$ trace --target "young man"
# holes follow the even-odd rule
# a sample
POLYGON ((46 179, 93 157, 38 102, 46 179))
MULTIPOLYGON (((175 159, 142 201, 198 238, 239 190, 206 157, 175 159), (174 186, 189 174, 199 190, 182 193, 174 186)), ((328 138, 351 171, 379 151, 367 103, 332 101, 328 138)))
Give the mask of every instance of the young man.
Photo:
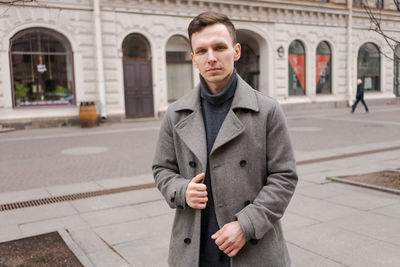
POLYGON ((282 232, 280 220, 293 194, 297 180, 295 161, 283 112, 277 102, 256 92, 238 76, 234 68, 234 62, 240 59, 241 46, 236 41, 235 27, 225 15, 212 12, 206 12, 195 17, 189 25, 188 30, 192 50, 191 59, 200 72, 200 84, 185 96, 169 106, 162 123, 153 166, 153 173, 157 186, 170 206, 176 209, 170 244, 169 266, 290 266, 290 260, 282 232))

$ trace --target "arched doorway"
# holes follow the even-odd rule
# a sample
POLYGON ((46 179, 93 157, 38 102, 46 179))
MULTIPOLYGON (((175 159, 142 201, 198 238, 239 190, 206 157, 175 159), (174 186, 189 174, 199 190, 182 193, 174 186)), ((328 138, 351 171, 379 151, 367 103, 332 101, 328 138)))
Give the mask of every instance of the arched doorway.
POLYGON ((303 43, 299 40, 294 40, 289 47, 288 63, 289 71, 289 87, 288 85, 289 91, 289 96, 300 95, 306 95, 306 68, 305 51, 303 43))
POLYGON ((48 106, 71 105, 75 104, 75 94, 73 68, 73 61, 72 50, 69 41, 61 34, 53 30, 37 27, 39 28, 30 28, 19 32, 12 37, 10 41, 11 78, 13 91, 13 107, 31 107, 48 106))
POLYGON ((396 96, 400 96, 400 45, 397 45, 394 55, 394 93, 396 96))
POLYGON ((316 94, 332 94, 332 69, 331 65, 332 59, 331 49, 329 45, 326 41, 321 41, 317 47, 316 62, 316 94))
POLYGON ((123 55, 124 86, 125 100, 125 107, 126 117, 134 118, 154 116, 152 79, 151 56, 151 51, 150 46, 146 38, 140 34, 133 33, 127 36, 124 40, 122 45, 123 55))
POLYGON ((380 54, 379 49, 374 43, 368 42, 361 46, 358 53, 358 70, 357 75, 362 81, 364 85, 364 90, 369 91, 380 91, 380 54))
POLYGON ((260 83, 259 79, 260 73, 260 50, 258 42, 252 35, 251 32, 244 30, 237 30, 237 39, 238 43, 240 43, 242 48, 241 52, 241 56, 239 60, 235 63, 235 67, 239 75, 250 85, 255 89, 259 91, 260 83))
POLYGON ((178 35, 173 35, 168 41, 166 47, 167 78, 168 98, 168 103, 176 100, 192 89, 193 83, 192 62, 190 56, 191 49, 188 41, 185 37, 178 35))

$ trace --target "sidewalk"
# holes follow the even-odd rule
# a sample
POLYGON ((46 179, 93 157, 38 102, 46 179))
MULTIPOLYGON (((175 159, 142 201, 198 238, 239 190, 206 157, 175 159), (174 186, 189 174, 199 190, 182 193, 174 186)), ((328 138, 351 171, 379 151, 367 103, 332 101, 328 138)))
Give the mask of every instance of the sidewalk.
MULTIPOLYGON (((400 167, 400 150, 394 150, 308 164, 298 164, 298 171, 300 179, 294 196, 282 220, 285 234, 292 260, 292 266, 400 266, 400 196, 364 188, 341 184, 327 181, 325 177, 364 173, 400 167)), ((0 242, 7 241, 58 230, 68 234, 70 238, 69 244, 86 266, 167 266, 168 246, 174 211, 169 208, 156 188, 149 188, 33 207, 0 212, 0 242)), ((17 192, 0 193, 0 204, 56 196, 152 183, 153 176, 149 173, 144 175, 94 181, 76 184, 46 187, 17 192)), ((400 141, 381 141, 361 146, 349 146, 309 151, 303 150, 296 151, 297 162, 382 148, 400 146, 400 141)))

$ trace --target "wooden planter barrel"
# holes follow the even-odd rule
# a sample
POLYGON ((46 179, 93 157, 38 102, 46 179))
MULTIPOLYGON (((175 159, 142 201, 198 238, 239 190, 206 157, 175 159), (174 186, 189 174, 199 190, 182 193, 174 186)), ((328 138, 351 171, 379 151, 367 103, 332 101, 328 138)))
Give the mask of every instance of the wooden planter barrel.
POLYGON ((94 102, 81 102, 79 112, 79 119, 81 127, 93 127, 97 125, 97 118, 96 107, 94 102))

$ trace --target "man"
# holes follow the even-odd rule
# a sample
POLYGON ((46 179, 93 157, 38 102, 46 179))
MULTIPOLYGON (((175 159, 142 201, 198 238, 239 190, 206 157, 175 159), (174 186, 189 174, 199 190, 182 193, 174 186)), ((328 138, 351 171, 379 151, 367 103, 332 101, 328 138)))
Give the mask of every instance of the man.
POLYGON ((357 85, 356 100, 352 107, 351 113, 352 112, 353 114, 355 110, 358 103, 359 103, 360 100, 364 107, 366 112, 368 113, 369 111, 367 106, 364 100, 364 87, 361 79, 358 79, 357 81, 357 85))
POLYGON ((192 50, 191 57, 194 65, 200 71, 200 84, 185 96, 169 106, 162 123, 153 166, 153 172, 157 186, 170 206, 176 209, 170 244, 169 266, 290 266, 290 260, 282 233, 280 221, 294 191, 297 180, 295 162, 283 113, 277 102, 256 92, 238 76, 234 68, 234 62, 240 59, 241 46, 236 41, 235 27, 225 15, 212 12, 205 12, 194 18, 188 28, 188 32, 192 50))

